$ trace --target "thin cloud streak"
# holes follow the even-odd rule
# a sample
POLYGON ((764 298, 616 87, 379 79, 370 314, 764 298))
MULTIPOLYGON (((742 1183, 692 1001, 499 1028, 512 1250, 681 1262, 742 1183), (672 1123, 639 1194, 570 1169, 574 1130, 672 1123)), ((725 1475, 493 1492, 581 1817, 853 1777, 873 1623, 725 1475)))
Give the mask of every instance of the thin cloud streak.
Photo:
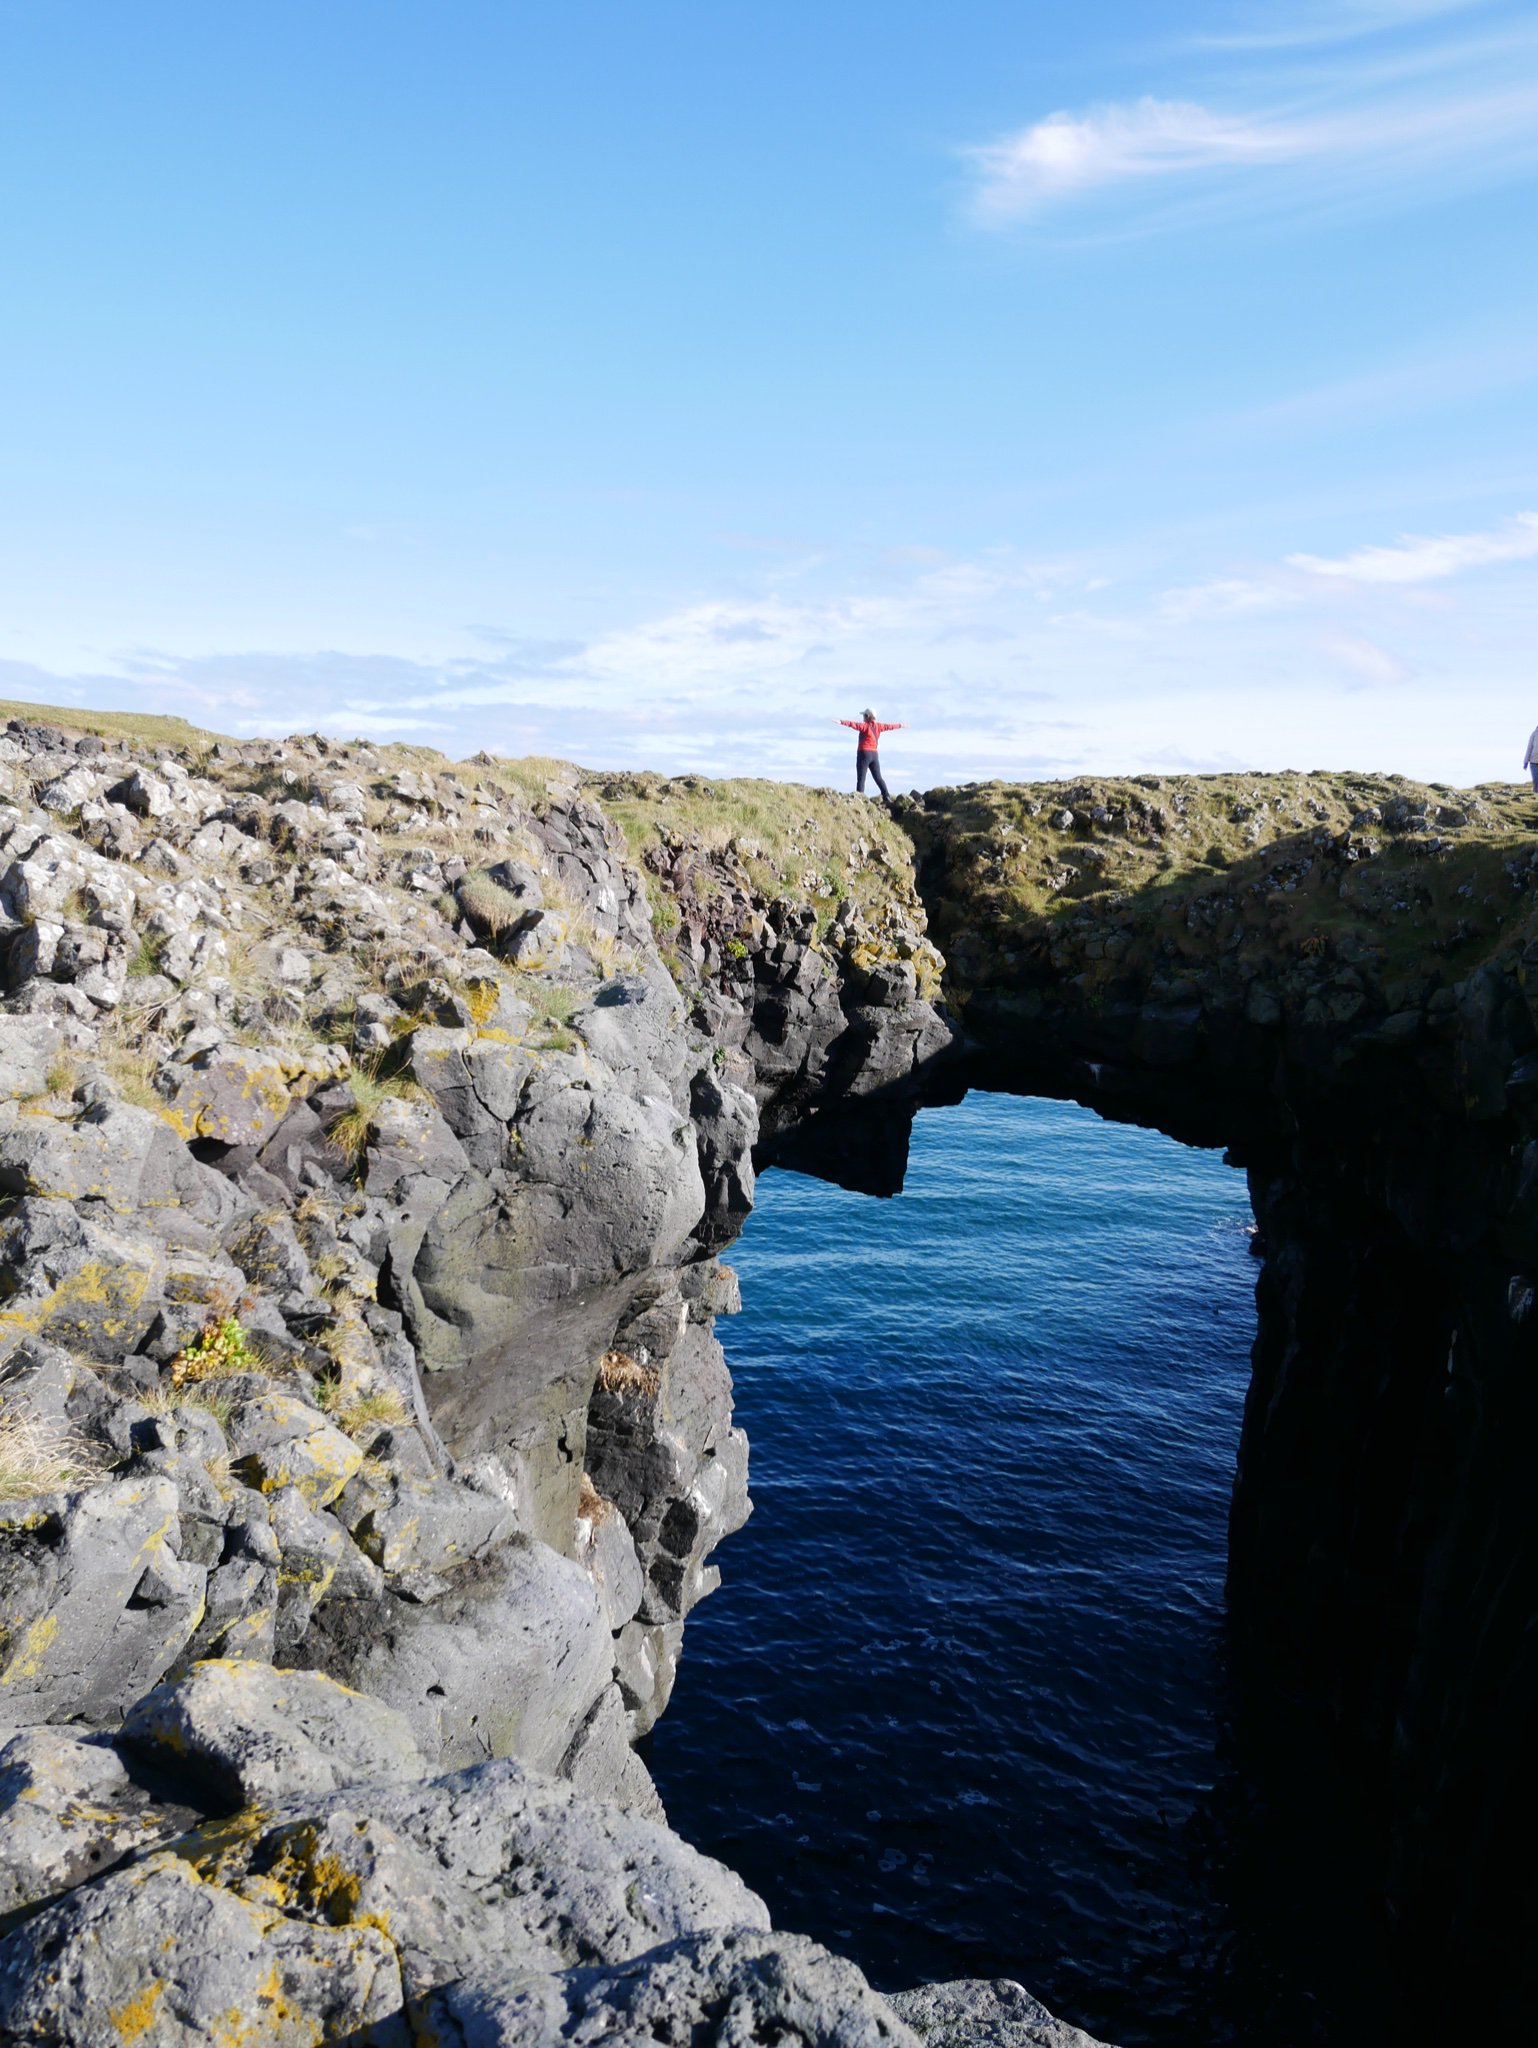
POLYGON ((1485 6, 1488 0, 1346 0, 1344 4, 1306 14, 1291 5, 1284 10, 1289 18, 1276 27, 1197 36, 1191 39, 1192 48, 1233 52, 1261 52, 1330 46, 1408 28, 1485 6))
POLYGON ((1316 131, 1263 117, 1218 114, 1194 102, 1161 100, 1147 96, 1129 104, 1105 104, 1077 116, 1060 109, 1011 137, 964 151, 981 173, 974 207, 984 224, 1003 225, 1031 217, 1054 202, 1117 183, 1203 169, 1292 161, 1321 151, 1316 131))
POLYGON ((1033 220, 1055 206, 1107 189, 1185 174, 1324 167, 1353 161, 1388 175, 1423 174, 1431 160, 1492 160, 1503 150, 1523 165, 1538 155, 1538 82, 1443 103, 1406 105, 1306 120, 1269 113, 1221 113, 1193 102, 1145 99, 1096 107, 1083 116, 1058 111, 1011 137, 963 152, 980 171, 973 216, 984 226, 998 228, 1033 220))
POLYGON ((1505 527, 1479 532, 1420 537, 1403 535, 1394 545, 1365 545, 1338 559, 1300 553, 1287 556, 1288 566, 1316 577, 1338 578, 1365 584, 1415 584, 1443 579, 1472 569, 1538 558, 1538 513, 1522 512, 1505 527))
POLYGON ((1367 38, 1387 29, 1429 25, 1471 12, 1471 6, 1426 0, 1424 4, 1355 8, 1209 43, 1220 52, 1272 48, 1296 53, 1263 68, 1265 99, 1256 99, 1254 67, 1226 66, 1226 89, 1205 79, 1200 94, 1152 95, 1053 112, 993 141, 964 147, 958 152, 972 172, 971 219, 983 229, 1004 230, 1121 197, 1123 206, 1156 193, 1223 191, 1257 200, 1266 192, 1339 205, 1339 182, 1349 173, 1353 198, 1424 184, 1429 175, 1510 176, 1538 162, 1538 42, 1531 20, 1504 15, 1487 33, 1459 39, 1433 33, 1352 55, 1307 60, 1309 46, 1367 38))

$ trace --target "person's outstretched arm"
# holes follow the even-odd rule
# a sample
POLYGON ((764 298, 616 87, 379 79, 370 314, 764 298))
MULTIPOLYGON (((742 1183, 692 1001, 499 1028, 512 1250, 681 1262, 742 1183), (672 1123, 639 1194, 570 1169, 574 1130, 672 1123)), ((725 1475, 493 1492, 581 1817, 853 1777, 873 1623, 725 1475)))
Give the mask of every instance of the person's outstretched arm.
POLYGON ((877 728, 878 732, 905 729, 904 722, 899 722, 895 723, 878 723, 877 728))
POLYGON ((858 730, 861 729, 861 721, 853 721, 846 719, 842 719, 838 722, 843 726, 858 730))

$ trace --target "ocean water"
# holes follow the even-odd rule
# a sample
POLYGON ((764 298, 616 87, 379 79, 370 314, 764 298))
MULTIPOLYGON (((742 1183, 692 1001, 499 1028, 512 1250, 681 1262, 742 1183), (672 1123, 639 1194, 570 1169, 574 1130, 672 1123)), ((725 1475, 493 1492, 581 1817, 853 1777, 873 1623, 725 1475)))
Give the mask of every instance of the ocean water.
POLYGON ((1268 1917, 1265 1898, 1245 1904, 1228 1819, 1244 1806, 1224 1757, 1223 1583, 1226 1523, 1254 1323, 1251 1218, 1243 1179, 1219 1158, 1061 1102, 972 1094, 962 1106, 919 1114, 905 1193, 882 1203, 781 1171, 763 1176, 757 1209, 731 1258, 742 1278, 745 1314, 721 1327, 752 1452, 753 1520, 717 1553, 725 1584, 690 1620, 679 1684, 648 1758, 675 1827, 736 1867, 768 1900, 777 1925, 809 1933, 852 1956, 882 1988, 965 1975, 1016 1976, 1060 2013, 1118 2043, 1330 2039, 1313 1987, 1260 1981, 1275 1968, 1243 1916, 1268 1917))

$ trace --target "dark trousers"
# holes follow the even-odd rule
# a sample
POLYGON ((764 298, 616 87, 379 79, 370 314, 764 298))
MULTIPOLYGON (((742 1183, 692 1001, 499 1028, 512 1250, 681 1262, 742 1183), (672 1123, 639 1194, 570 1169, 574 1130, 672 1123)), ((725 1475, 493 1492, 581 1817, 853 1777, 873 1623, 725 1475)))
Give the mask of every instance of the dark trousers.
POLYGON ((857 752, 857 793, 864 794, 867 774, 871 776, 883 799, 890 805, 891 799, 881 771, 878 751, 862 749, 857 752))

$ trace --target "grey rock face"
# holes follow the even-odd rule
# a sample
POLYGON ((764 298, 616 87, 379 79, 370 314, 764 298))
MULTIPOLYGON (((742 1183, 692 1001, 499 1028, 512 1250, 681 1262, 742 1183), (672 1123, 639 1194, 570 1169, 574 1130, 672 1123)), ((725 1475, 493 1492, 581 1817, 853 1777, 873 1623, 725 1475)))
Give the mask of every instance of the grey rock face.
POLYGON ((1085 2032, 1057 2019, 1019 1984, 1011 1980, 963 1979, 929 1985, 889 1996, 891 2007, 927 2048, 1105 2048, 1085 2032))
POLYGON ((0 1730, 75 1719, 94 1726, 115 1725, 133 1699, 157 1682, 189 1639, 203 1611, 204 1570, 182 1562, 172 1547, 177 1531, 177 1488, 163 1476, 105 1482, 85 1491, 56 1494, 0 1505, 0 1610, 7 1626, 0 1669, 0 1730))
POLYGON ((607 1686, 574 1736, 560 1764, 560 1777, 586 1796, 607 1800, 649 1819, 665 1824, 666 1813, 649 1773, 631 1746, 630 1719, 618 1684, 607 1686))
POLYGON ((46 1086, 49 1069, 63 1042, 63 1035, 58 1025, 49 1018, 0 1015, 0 1096, 23 1098, 41 1094, 46 1086))
POLYGON ((545 2048, 546 2043, 605 2044, 605 2048, 739 2048, 741 2044, 772 2041, 786 2048, 914 2048, 916 2037, 852 1967, 804 1937, 740 1930, 694 1935, 659 1946, 634 1962, 618 1967, 577 1969, 538 1977, 507 1961, 484 1966, 426 2000, 424 2012, 437 2040, 463 2048, 545 2048))
POLYGON ((544 1974, 622 1962, 673 1938, 764 1919, 739 1882, 636 1817, 662 1811, 630 1744, 667 1702, 687 1612, 716 1582, 712 1548, 747 1516, 746 1452, 710 1319, 736 1298, 711 1258, 750 1210, 757 1137, 818 1094, 897 1085, 929 1039, 913 973, 853 967, 807 905, 750 909, 728 978, 723 934, 685 933, 666 967, 620 833, 561 771, 534 807, 472 764, 431 773, 317 739, 138 754, 14 724, 0 739, 0 1411, 87 1449, 0 1508, 0 1731, 29 1728, 0 1770, 15 1911, 80 1886, 1 1944, 0 2041, 221 2041, 229 2013, 252 2041, 400 2035, 400 1991, 423 1996, 497 1953, 544 1974), (597 1809, 488 1766, 470 1786, 405 1809, 380 1781, 515 1754, 617 1804, 597 1809), (171 1785, 207 1810, 288 1802, 267 1830, 196 1830, 197 1891, 184 1854, 113 1869, 189 1816, 144 1787, 171 1785), (128 1713, 120 1751, 44 1725, 113 1729, 128 1713))
POLYGON ((633 1538, 645 1579, 639 1610, 641 1621, 655 1624, 679 1621, 719 1580, 705 1561, 717 1542, 747 1520, 747 1438, 731 1427, 730 1378, 720 1346, 706 1328, 691 1323, 682 1294, 668 1293, 639 1305, 620 1327, 616 1348, 601 1365, 588 1417, 587 1462, 594 1485, 622 1514, 633 1538))
POLYGON ((555 1770, 612 1672, 612 1642, 593 1585, 581 1567, 538 1544, 516 1541, 437 1587, 417 1589, 433 1597, 327 1602, 300 1651, 303 1660, 388 1703, 406 1718, 424 1755, 440 1769, 514 1754, 540 1769, 555 1770))
MULTIPOLYGON (((556 1970, 586 1962, 630 1960, 665 1940, 712 1928, 768 1928, 767 1910, 734 1873, 688 1846, 662 1826, 603 1802, 581 1797, 570 1787, 506 1759, 416 1786, 370 1787, 365 1801, 345 1793, 274 1816, 273 1828, 359 1815, 411 1845, 478 1900, 492 1919, 496 1953, 518 1957, 535 1969, 556 1970)), ((262 1867, 266 1833, 219 1866, 227 1883, 238 1869, 262 1867)), ((226 1856, 219 1835, 209 1837, 210 1854, 226 1856)))
POLYGON ((12 1275, 13 1289, 0 1307, 0 1360, 27 1336, 38 1336, 100 1360, 118 1360, 136 1349, 157 1314, 166 1262, 163 1249, 150 1238, 107 1228, 66 1201, 27 1196, 0 1223, 0 1266, 12 1275))
POLYGON ((181 1767, 206 1809, 233 1811, 309 1794, 322 1794, 367 1781, 420 1778, 425 1767, 405 1718, 381 1702, 348 1690, 320 1673, 278 1670, 249 1660, 207 1660, 196 1665, 184 1678, 158 1687, 133 1707, 120 1730, 121 1745, 171 1770, 181 1767))
POLYGON ((123 1759, 104 1738, 83 1738, 58 1728, 39 1727, 16 1735, 0 1749, 0 1928, 17 1912, 99 1876, 138 1851, 180 1834, 200 1817, 192 1808, 159 1803, 132 1776, 123 1759))
POLYGON ((0 1945, 0 2042, 48 2044, 53 2048, 102 2048, 105 2043, 140 2040, 159 2048, 239 2048, 256 2041, 282 2048, 309 2048, 394 2016, 402 2004, 399 1969, 393 1948, 374 1927, 333 1927, 299 1922, 202 1880, 180 1856, 161 1851, 43 1911, 0 1945))

